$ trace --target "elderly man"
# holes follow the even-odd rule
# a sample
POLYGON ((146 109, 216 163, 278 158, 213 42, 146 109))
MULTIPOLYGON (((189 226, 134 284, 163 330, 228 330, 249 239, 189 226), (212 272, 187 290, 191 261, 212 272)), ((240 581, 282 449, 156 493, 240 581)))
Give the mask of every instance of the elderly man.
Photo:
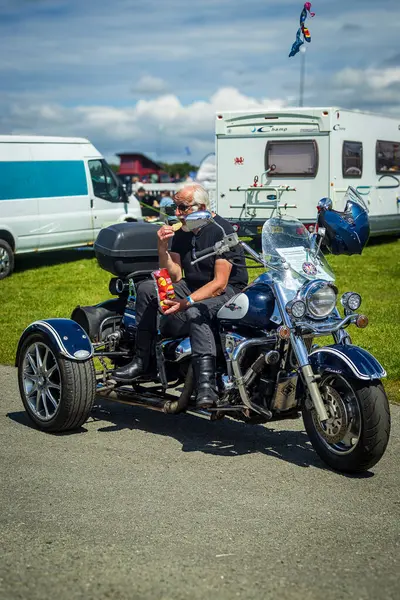
MULTIPOLYGON (((160 327, 162 334, 168 337, 190 336, 196 397, 196 407, 204 409, 213 406, 217 400, 216 383, 216 346, 211 324, 221 306, 247 285, 248 277, 246 269, 242 266, 235 266, 229 261, 233 259, 242 265, 245 263, 243 251, 240 246, 230 251, 229 256, 210 257, 193 265, 191 263, 198 252, 212 246, 224 236, 218 224, 228 233, 233 233, 233 227, 225 220, 213 212, 214 219, 218 225, 211 222, 199 230, 190 233, 185 225, 185 217, 191 213, 200 210, 210 210, 208 192, 198 184, 188 184, 175 195, 176 216, 183 224, 182 228, 175 233, 171 226, 163 225, 158 232, 158 248, 160 267, 168 269, 174 286, 176 300, 169 301, 170 307, 161 319, 160 327), (170 238, 173 238, 170 252, 168 247, 170 238)), ((132 362, 114 372, 114 378, 119 381, 130 382, 146 373, 150 367, 154 351, 154 341, 157 329, 157 311, 158 307, 154 282, 146 279, 137 285, 136 316, 138 324, 136 344, 136 355, 132 362)))

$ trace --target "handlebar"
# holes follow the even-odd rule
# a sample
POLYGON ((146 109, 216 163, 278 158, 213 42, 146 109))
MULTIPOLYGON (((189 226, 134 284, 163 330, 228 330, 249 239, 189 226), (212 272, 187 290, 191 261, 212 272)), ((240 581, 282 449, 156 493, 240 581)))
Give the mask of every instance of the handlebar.
POLYGON ((206 256, 211 253, 215 253, 215 249, 213 245, 212 247, 210 247, 198 252, 196 252, 196 258, 201 258, 206 256))
POLYGON ((240 244, 239 236, 235 233, 233 233, 225 236, 212 247, 207 248, 196 253, 196 259, 190 262, 193 265, 206 256, 221 255, 227 252, 232 248, 240 244))

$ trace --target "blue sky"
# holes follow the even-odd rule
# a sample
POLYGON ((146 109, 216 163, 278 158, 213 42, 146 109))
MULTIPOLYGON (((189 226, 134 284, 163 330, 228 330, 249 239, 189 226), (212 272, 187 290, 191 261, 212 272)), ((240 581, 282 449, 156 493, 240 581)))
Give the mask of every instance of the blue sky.
MULTIPOLYGON (((299 105, 300 56, 287 58, 294 39, 303 2, 288 0, 144 0, 79 0, 0 0, 0 132, 51 135, 75 135, 87 137, 112 161, 116 152, 130 150, 142 151, 159 160, 186 160, 185 147, 192 149, 190 159, 195 163, 214 148, 214 116, 216 111, 299 105)), ((307 21, 313 39, 306 52, 306 82, 304 104, 311 106, 331 105, 372 111, 400 116, 400 1, 393 0, 316 0, 312 7, 317 16, 307 21)))

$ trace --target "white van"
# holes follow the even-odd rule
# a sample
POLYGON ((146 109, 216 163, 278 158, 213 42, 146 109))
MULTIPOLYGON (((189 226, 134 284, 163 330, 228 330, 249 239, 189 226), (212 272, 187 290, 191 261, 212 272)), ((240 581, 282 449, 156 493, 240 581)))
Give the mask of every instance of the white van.
POLYGON ((33 136, 11 136, 0 136, 0 280, 12 272, 15 254, 83 246, 93 244, 101 228, 116 222, 141 220, 142 216, 140 205, 135 196, 128 196, 118 179, 102 156, 87 139, 33 136))
POLYGON ((330 107, 316 108, 290 108, 271 110, 224 112, 216 114, 217 191, 215 208, 219 214, 238 226, 241 235, 254 235, 260 232, 263 223, 271 212, 271 200, 278 195, 282 205, 296 205, 296 216, 310 227, 315 223, 317 201, 323 197, 331 197, 335 210, 343 210, 345 190, 351 185, 364 195, 368 207, 372 235, 400 232, 400 119, 330 107))

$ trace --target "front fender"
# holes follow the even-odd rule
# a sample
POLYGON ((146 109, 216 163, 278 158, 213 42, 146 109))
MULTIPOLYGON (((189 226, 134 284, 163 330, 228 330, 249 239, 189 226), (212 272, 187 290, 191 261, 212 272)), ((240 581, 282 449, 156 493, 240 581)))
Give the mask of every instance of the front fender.
POLYGON ((366 350, 357 346, 349 344, 336 344, 316 349, 310 353, 309 357, 314 373, 321 373, 325 371, 342 374, 354 379, 367 380, 381 379, 386 376, 386 372, 377 359, 370 353, 366 350))
POLYGON ((52 348, 56 354, 60 354, 72 360, 78 361, 85 360, 92 357, 94 351, 91 342, 86 333, 79 324, 70 319, 55 318, 52 319, 36 321, 29 325, 23 332, 19 341, 16 356, 16 366, 18 366, 20 351, 24 342, 29 335, 39 332, 46 335, 52 348))

